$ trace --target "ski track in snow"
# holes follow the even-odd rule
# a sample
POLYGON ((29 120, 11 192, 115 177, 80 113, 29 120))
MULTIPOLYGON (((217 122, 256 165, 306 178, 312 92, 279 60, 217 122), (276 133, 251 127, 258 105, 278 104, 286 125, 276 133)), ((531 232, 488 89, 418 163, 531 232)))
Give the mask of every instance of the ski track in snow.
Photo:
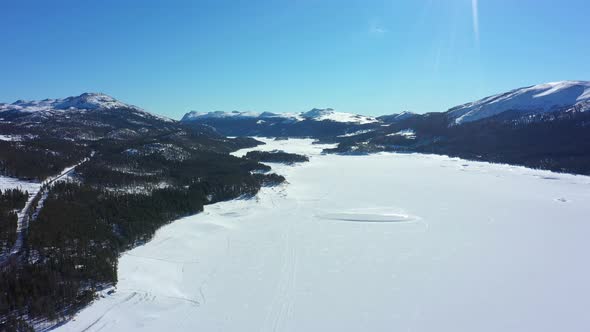
POLYGON ((264 189, 253 199, 224 202, 206 206, 203 213, 179 220, 158 230, 152 241, 125 254, 120 258, 118 291, 97 300, 68 323, 58 327, 57 331, 312 331, 587 331, 590 318, 585 312, 590 303, 590 270, 587 266, 589 223, 590 177, 554 173, 515 166, 491 164, 433 155, 383 153, 367 156, 321 155, 322 145, 312 145, 310 140, 275 141, 266 138, 267 145, 236 152, 240 156, 251 150, 281 150, 309 155, 312 161, 295 166, 273 164, 273 171, 285 175, 289 183, 264 189))

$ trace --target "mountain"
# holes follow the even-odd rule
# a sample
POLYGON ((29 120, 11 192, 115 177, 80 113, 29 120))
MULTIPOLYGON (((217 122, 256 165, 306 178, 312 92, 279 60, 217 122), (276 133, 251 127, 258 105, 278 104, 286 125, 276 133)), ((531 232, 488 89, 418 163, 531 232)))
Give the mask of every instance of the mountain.
POLYGON ((324 109, 319 109, 315 108, 311 110, 300 114, 301 117, 308 120, 319 121, 328 121, 345 123, 360 124, 368 124, 377 122, 376 118, 361 115, 348 113, 338 112, 330 108, 324 109))
POLYGON ((389 123, 397 122, 410 118, 417 116, 418 114, 412 112, 406 111, 397 114, 385 115, 377 117, 377 121, 378 120, 382 122, 389 123))
POLYGON ((0 111, 6 111, 35 112, 49 112, 57 110, 82 109, 90 110, 105 109, 128 108, 140 109, 138 108, 121 102, 105 94, 99 93, 84 93, 79 96, 75 96, 62 99, 46 99, 39 101, 31 101, 19 100, 11 104, 0 104, 0 111))
POLYGON ((269 115, 274 115, 276 114, 268 113, 242 112, 236 111, 228 112, 218 111, 214 111, 205 113, 201 113, 196 111, 192 111, 182 116, 184 117, 180 120, 185 122, 192 121, 197 121, 203 119, 218 119, 235 118, 248 119, 252 118, 265 117, 269 115))
POLYGON ((298 122, 307 120, 312 121, 326 121, 357 124, 364 124, 377 122, 376 118, 349 113, 337 112, 332 108, 321 109, 315 108, 309 111, 298 113, 283 113, 261 112, 263 113, 234 111, 230 112, 216 111, 203 113, 194 111, 185 114, 181 121, 185 122, 198 121, 209 119, 275 119, 289 122, 294 121, 298 122))
POLYGON ((330 108, 323 109, 315 108, 309 111, 297 113, 277 113, 265 112, 261 113, 249 112, 219 112, 221 111, 202 113, 193 111, 188 113, 180 121, 188 126, 205 125, 213 127, 222 134, 230 136, 264 136, 311 137, 331 137, 369 128, 375 127, 379 122, 377 118, 355 114, 338 112, 330 108))
POLYGON ((46 99, 39 101, 31 101, 19 100, 13 103, 0 103, 0 117, 4 120, 11 120, 17 118, 39 118, 63 115, 69 115, 76 113, 98 111, 125 110, 141 116, 160 120, 168 122, 173 122, 173 120, 147 112, 136 106, 127 104, 119 101, 112 97, 102 93, 83 93, 83 94, 62 99, 46 99))
POLYGON ((531 86, 517 89, 504 93, 488 97, 480 100, 455 107, 448 111, 449 117, 453 119, 455 124, 459 124, 476 121, 510 111, 523 115, 553 112, 557 111, 590 101, 590 82, 586 81, 562 81, 531 86))
POLYGON ((150 113, 138 107, 121 102, 110 96, 99 93, 84 93, 80 95, 59 99, 47 99, 39 101, 20 101, 0 104, 0 171, 0 175, 42 179, 58 172, 68 163, 92 152, 115 146, 137 145, 141 143, 167 142, 170 150, 203 151, 226 153, 241 147, 256 144, 249 140, 243 139, 229 140, 209 126, 203 125, 195 125, 188 127, 177 121, 150 113), (45 162, 38 162, 41 157, 45 162))

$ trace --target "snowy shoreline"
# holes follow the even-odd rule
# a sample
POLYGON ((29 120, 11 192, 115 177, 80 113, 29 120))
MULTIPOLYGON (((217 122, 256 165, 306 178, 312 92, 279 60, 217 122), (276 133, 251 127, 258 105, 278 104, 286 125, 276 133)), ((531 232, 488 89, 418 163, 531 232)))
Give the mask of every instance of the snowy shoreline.
POLYGON ((564 328, 570 331, 579 331, 590 322, 582 310, 589 304, 590 288, 586 284, 590 271, 580 263, 590 246, 585 239, 590 227, 585 217, 590 210, 585 205, 590 199, 590 178, 528 169, 523 167, 470 161, 433 155, 413 155, 382 153, 366 156, 321 155, 322 145, 312 145, 312 140, 273 141, 264 139, 269 144, 235 153, 240 156, 249 151, 278 149, 311 156, 310 162, 295 166, 273 164, 273 170, 287 178, 288 184, 262 190, 254 199, 229 201, 207 206, 203 213, 181 219, 158 230, 152 241, 123 255, 119 263, 119 283, 115 293, 99 299, 83 310, 71 321, 56 329, 62 331, 196 330, 244 331, 358 330, 471 331, 524 330, 549 331, 564 328))

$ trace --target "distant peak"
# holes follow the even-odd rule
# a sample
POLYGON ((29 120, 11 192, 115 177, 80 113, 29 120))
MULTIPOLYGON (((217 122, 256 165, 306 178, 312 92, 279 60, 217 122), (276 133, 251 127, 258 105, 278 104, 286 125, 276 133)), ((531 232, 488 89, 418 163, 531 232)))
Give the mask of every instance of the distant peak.
POLYGON ((306 118, 309 118, 314 119, 323 116, 331 114, 335 112, 334 109, 330 108, 323 108, 325 109, 318 108, 314 108, 309 111, 305 112, 304 111, 301 115, 306 118))
POLYGON ((69 97, 64 99, 57 102, 55 106, 56 109, 68 109, 72 108, 79 109, 87 109, 91 110, 102 109, 131 108, 136 109, 140 109, 134 106, 123 103, 108 95, 103 93, 86 92, 78 96, 69 97))
POLYGON ((155 117, 167 121, 171 121, 169 118, 162 117, 146 112, 139 107, 124 103, 104 93, 86 92, 77 96, 73 96, 61 99, 46 99, 35 101, 18 100, 11 104, 0 104, 0 112, 13 111, 24 113, 36 113, 51 114, 56 112, 79 111, 91 111, 116 110, 123 109, 155 117))
POLYGON ((311 120, 322 121, 326 120, 336 122, 352 123, 365 124, 379 121, 372 117, 349 113, 337 112, 331 108, 319 109, 321 108, 315 108, 311 110, 301 114, 302 117, 311 120))

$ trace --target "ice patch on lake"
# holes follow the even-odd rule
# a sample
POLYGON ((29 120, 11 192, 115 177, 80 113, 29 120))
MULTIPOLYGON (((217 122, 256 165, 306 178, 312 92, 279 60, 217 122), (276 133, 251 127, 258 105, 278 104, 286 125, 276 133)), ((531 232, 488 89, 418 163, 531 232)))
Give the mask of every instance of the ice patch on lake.
POLYGON ((408 222, 417 220, 417 217, 406 214, 394 212, 385 212, 380 209, 359 209, 355 210, 347 211, 329 212, 319 213, 315 215, 316 218, 328 220, 339 221, 361 222, 374 223, 391 223, 408 222))

